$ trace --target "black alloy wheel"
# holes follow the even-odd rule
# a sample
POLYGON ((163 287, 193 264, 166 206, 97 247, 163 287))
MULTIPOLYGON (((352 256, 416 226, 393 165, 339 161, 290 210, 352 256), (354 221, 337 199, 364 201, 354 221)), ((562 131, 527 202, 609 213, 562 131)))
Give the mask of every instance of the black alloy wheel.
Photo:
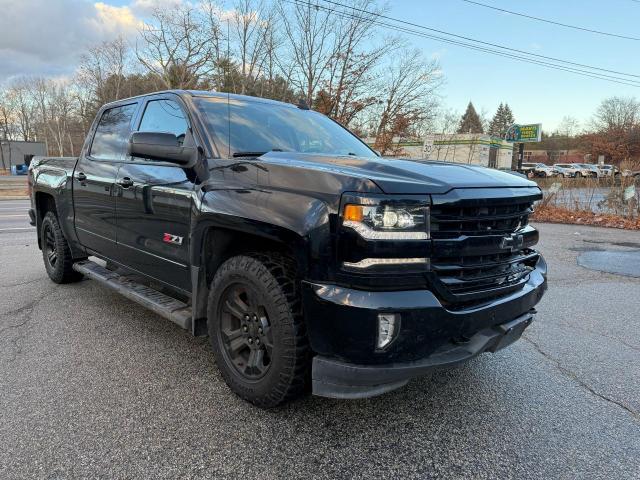
POLYGON ((249 285, 243 282, 233 284, 226 289, 219 304, 218 318, 220 319, 219 339, 224 347, 225 358, 247 381, 256 380, 262 378, 270 368, 273 354, 273 336, 266 306, 260 301, 258 293, 249 285))
POLYGON ((310 385, 311 355, 302 313, 298 281, 296 277, 296 262, 292 257, 276 252, 250 253, 229 258, 217 270, 211 282, 207 311, 207 322, 210 340, 217 366, 224 380, 232 391, 244 399, 262 408, 271 408, 304 394, 310 385))
POLYGON ((48 211, 42 220, 40 235, 40 245, 42 252, 45 268, 50 279, 56 283, 65 283, 74 282, 82 279, 82 275, 73 270, 73 266, 74 260, 68 243, 63 233, 56 215, 53 211, 48 211))
POLYGON ((45 261, 50 269, 55 270, 58 257, 54 231, 51 223, 46 223, 43 227, 43 252, 45 261))

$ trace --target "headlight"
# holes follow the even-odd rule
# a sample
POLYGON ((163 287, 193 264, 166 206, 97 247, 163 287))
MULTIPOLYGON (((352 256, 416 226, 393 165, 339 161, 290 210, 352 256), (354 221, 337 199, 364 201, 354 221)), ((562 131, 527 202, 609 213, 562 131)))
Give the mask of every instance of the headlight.
POLYGON ((377 203, 373 205, 366 205, 349 203, 344 206, 343 215, 343 226, 354 230, 362 237, 368 240, 424 240, 429 239, 429 206, 422 204, 400 204, 372 199, 369 203, 377 203))

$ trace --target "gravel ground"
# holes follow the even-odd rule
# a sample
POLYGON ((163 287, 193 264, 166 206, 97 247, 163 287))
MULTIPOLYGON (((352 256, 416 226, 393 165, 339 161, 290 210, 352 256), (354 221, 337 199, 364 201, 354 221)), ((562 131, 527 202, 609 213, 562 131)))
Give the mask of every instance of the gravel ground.
POLYGON ((3 231, 0 227, 0 478, 240 478, 541 478, 640 479, 640 279, 584 269, 575 262, 583 251, 600 250, 640 253, 640 234, 631 232, 577 226, 541 225, 542 249, 550 266, 550 288, 539 308, 540 313, 523 340, 496 354, 483 355, 464 366, 417 379, 401 390, 370 400, 341 401, 310 397, 270 412, 258 410, 231 394, 217 372, 206 338, 194 338, 177 327, 91 281, 57 287, 46 278, 33 231, 3 231))

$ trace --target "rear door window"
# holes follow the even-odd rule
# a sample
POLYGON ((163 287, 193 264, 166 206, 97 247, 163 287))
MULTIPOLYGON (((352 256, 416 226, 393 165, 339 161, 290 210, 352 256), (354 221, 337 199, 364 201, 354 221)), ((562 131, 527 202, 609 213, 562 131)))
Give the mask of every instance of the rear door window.
POLYGON ((175 134, 181 144, 183 143, 188 130, 188 123, 182 110, 175 101, 163 99, 148 101, 140 124, 139 131, 148 132, 163 132, 175 134))
POLYGON ((90 156, 95 159, 112 160, 123 160, 125 152, 125 146, 129 136, 131 122, 136 110, 137 104, 129 104, 108 109, 104 111, 97 126, 90 152, 90 156))

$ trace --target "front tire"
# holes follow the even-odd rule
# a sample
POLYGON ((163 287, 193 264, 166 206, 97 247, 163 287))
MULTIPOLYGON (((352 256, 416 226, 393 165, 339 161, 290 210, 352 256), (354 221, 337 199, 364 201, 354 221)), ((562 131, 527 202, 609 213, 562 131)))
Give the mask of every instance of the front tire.
POLYGON ((267 254, 251 254, 232 257, 221 265, 212 281, 208 304, 208 330, 215 359, 222 376, 232 391, 242 398, 262 408, 270 408, 304 394, 309 383, 310 363, 310 353, 302 316, 299 294, 295 274, 295 262, 282 254, 267 254))
POLYGON ((82 279, 82 275, 72 269, 73 260, 68 243, 63 234, 57 218, 53 211, 48 211, 42 221, 41 230, 41 242, 43 257, 45 268, 50 279, 54 282, 59 284, 75 282, 82 279))

